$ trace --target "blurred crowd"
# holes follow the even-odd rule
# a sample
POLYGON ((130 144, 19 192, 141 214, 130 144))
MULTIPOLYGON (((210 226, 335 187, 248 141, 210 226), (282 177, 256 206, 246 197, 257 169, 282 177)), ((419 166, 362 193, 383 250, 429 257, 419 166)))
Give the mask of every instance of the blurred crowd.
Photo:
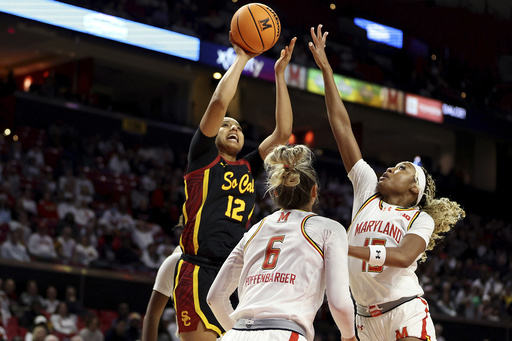
MULTIPOLYGON (((133 341, 141 339, 142 317, 140 313, 131 310, 128 302, 120 302, 115 310, 98 310, 85 307, 77 298, 75 287, 71 285, 67 286, 64 293, 59 293, 54 285, 47 286, 45 291, 40 290, 36 280, 29 280, 20 288, 20 283, 12 278, 0 279, 0 340, 19 341, 133 341)), ((176 335, 175 313, 173 308, 166 308, 163 314, 159 328, 159 341, 174 341, 179 340, 176 335)))
MULTIPOLYGON (((160 264, 178 246, 181 230, 179 226, 180 210, 184 202, 183 173, 186 166, 186 154, 178 148, 146 145, 143 141, 116 134, 109 136, 79 136, 72 127, 57 122, 45 129, 19 127, 15 132, 19 139, 4 138, 0 146, 1 187, 0 192, 0 258, 28 262, 33 260, 85 267, 106 268, 154 275, 160 264)), ((509 248, 512 242, 512 224, 501 217, 489 215, 489 208, 480 203, 480 209, 468 211, 468 215, 429 256, 427 262, 419 266, 418 273, 434 313, 471 319, 498 321, 512 321, 512 253, 509 248)), ((321 214, 341 222, 345 227, 349 227, 352 205, 352 187, 340 164, 338 168, 323 164, 320 157, 317 163, 322 188, 319 210, 321 214)), ((253 217, 254 223, 273 210, 269 197, 264 195, 261 177, 256 180, 257 201, 253 217)), ((457 182, 436 174, 438 190, 442 192, 444 184, 450 184, 450 190, 456 187, 457 182)))

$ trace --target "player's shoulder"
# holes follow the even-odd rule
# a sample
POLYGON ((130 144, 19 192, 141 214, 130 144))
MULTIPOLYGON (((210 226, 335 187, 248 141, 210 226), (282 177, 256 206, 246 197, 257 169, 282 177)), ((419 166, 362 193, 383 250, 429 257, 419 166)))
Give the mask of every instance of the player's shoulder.
POLYGON ((345 228, 342 224, 337 221, 327 217, 319 215, 314 214, 309 217, 307 223, 313 224, 313 225, 326 228, 345 228))

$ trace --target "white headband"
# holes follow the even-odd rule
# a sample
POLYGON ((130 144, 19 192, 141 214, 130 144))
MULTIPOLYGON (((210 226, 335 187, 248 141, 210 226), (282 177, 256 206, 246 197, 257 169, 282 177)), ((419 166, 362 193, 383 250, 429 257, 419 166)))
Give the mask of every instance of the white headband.
POLYGON ((422 168, 419 166, 411 162, 408 163, 412 164, 415 168, 416 172, 415 178, 419 189, 418 196, 416 201, 416 205, 418 205, 422 198, 426 187, 426 177, 424 172, 422 168))

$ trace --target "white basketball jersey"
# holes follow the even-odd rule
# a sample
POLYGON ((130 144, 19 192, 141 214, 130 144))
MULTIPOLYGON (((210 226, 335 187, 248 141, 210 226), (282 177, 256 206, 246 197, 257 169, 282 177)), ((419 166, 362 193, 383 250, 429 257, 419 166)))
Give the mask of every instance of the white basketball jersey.
POLYGON ((224 289, 218 288, 222 281, 219 276, 231 274, 230 268, 236 273, 237 264, 243 263, 238 282, 239 305, 230 316, 233 321, 243 318, 281 318, 294 321, 305 329, 307 340, 314 340, 313 320, 324 299, 327 277, 327 298, 334 306, 346 308, 346 313, 342 314, 338 311, 331 311, 338 326, 345 335, 353 335, 353 307, 348 288, 348 246, 344 227, 333 220, 300 210, 280 210, 270 215, 251 228, 233 251, 224 264, 210 292, 221 293, 224 289))
MULTIPOLYGON (((376 191, 377 185, 377 176, 371 167, 363 160, 359 160, 348 174, 354 186, 354 202, 351 226, 348 231, 348 237, 349 245, 356 246, 383 245, 388 248, 397 247, 402 239, 406 234, 413 233, 423 238, 427 246, 435 225, 433 219, 427 214, 414 207, 407 209, 385 203, 376 191)), ((417 262, 413 262, 408 268, 388 267, 390 266, 372 267, 367 262, 353 257, 349 257, 350 285, 353 296, 358 303, 365 306, 393 301, 403 297, 422 295, 423 291, 415 273, 417 262)))

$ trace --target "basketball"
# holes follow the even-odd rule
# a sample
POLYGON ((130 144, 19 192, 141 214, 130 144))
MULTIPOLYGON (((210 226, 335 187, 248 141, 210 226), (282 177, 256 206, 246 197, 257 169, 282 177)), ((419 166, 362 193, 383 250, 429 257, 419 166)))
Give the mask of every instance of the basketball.
POLYGON ((261 53, 268 50, 274 46, 280 36, 281 28, 280 21, 277 15, 269 6, 258 3, 250 3, 239 8, 234 15, 231 22, 231 30, 234 42, 247 52, 252 53, 261 53))

